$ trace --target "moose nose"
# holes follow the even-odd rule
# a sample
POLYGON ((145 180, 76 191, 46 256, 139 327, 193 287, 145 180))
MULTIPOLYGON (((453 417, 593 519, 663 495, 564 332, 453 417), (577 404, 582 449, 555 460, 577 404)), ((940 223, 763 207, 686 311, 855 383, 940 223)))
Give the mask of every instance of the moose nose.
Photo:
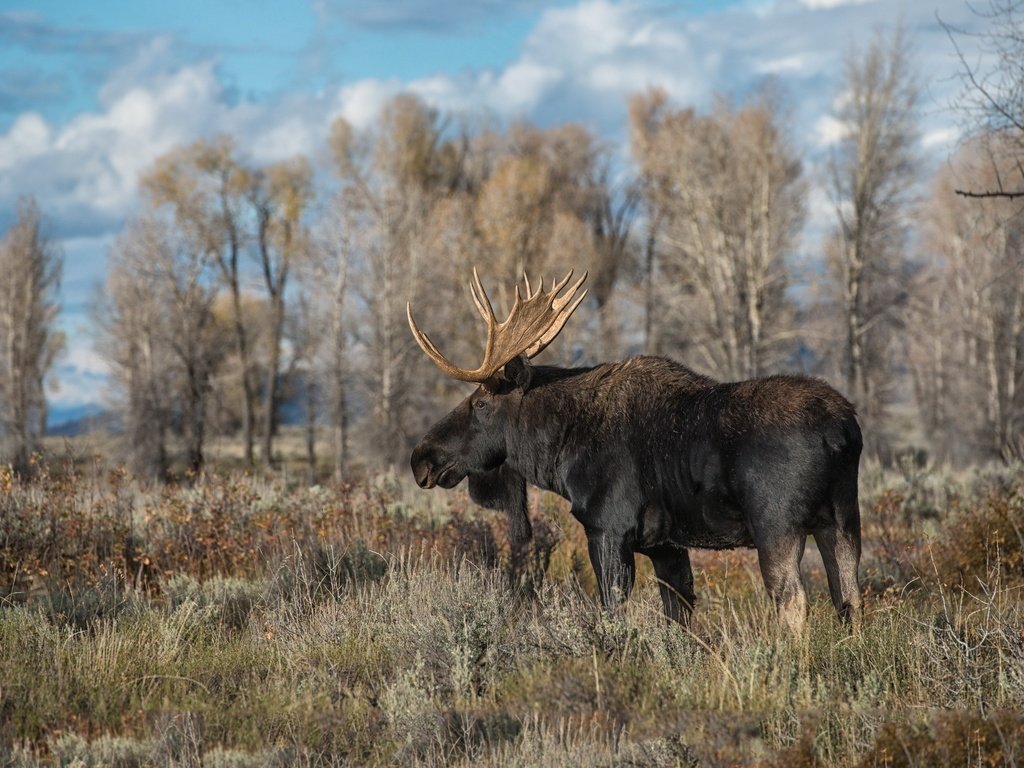
POLYGON ((429 459, 430 450, 421 442, 414 450, 412 454, 410 463, 414 477, 418 485, 422 488, 432 488, 436 484, 431 472, 431 463, 429 459))

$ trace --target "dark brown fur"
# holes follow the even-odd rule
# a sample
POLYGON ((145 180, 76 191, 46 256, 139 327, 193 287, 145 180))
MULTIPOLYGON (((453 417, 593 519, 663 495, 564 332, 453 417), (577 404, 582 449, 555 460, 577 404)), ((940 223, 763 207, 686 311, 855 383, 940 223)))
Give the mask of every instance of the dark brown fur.
POLYGON ((469 475, 471 493, 478 502, 506 512, 519 535, 529 536, 525 489, 527 482, 564 496, 587 531, 592 559, 607 606, 626 596, 632 585, 634 552, 651 557, 660 582, 667 615, 684 622, 695 599, 687 548, 757 547, 766 585, 787 624, 802 625, 805 599, 798 572, 805 538, 813 533, 825 562, 833 600, 840 615, 856 620, 860 604, 857 570, 861 551, 857 483, 861 436, 852 405, 823 381, 801 376, 779 376, 722 384, 661 357, 640 357, 590 368, 531 367, 523 358, 514 360, 429 431, 412 456, 412 468, 420 485, 451 487, 469 475))

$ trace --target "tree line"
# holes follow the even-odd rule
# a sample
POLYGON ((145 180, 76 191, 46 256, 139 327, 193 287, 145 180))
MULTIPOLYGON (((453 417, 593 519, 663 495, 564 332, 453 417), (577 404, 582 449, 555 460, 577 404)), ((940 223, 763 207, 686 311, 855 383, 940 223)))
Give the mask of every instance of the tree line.
MULTIPOLYGON (((109 256, 109 275, 94 304, 98 349, 108 361, 127 457, 139 475, 164 476, 175 461, 201 472, 210 435, 238 435, 245 464, 273 464, 283 406, 299 414, 310 469, 327 460, 339 478, 355 465, 383 466, 398 460, 460 386, 437 375, 408 334, 404 306, 411 301, 423 326, 460 360, 477 359, 481 340, 464 281, 477 265, 499 305, 511 306, 510 289, 519 277, 589 270, 590 297, 547 359, 583 364, 641 352, 670 355, 713 377, 736 379, 798 369, 827 377, 857 404, 871 454, 888 461, 899 447, 924 446, 942 461, 1024 459, 1024 272, 1019 205, 1012 196, 968 198, 956 189, 999 190, 1019 167, 1021 131, 977 125, 922 198, 919 114, 921 95, 905 33, 901 29, 849 55, 839 92, 841 133, 825 162, 808 167, 795 141, 784 93, 771 79, 739 102, 722 97, 706 112, 675 105, 657 88, 635 94, 628 102, 629 172, 609 145, 579 124, 542 128, 523 120, 501 127, 441 113, 407 93, 388 102, 371 128, 361 132, 339 117, 317 164, 304 156, 264 166, 252 163, 229 135, 204 139, 161 156, 140 180, 141 211, 124 228, 109 256), (823 179, 834 222, 814 258, 800 257, 814 175, 823 179)), ((27 462, 45 422, 44 378, 62 341, 53 328, 61 259, 51 240, 41 236, 38 209, 25 202, 0 251, 7 281, 0 318, 0 425, 15 463, 27 462)))

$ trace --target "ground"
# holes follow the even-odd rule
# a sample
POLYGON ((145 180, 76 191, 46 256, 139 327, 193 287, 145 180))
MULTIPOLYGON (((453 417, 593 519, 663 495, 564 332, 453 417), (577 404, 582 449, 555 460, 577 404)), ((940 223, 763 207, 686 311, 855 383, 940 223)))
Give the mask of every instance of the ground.
POLYGON ((690 631, 663 621, 656 586, 646 560, 626 612, 610 616, 597 609, 583 535, 559 499, 543 493, 530 497, 537 545, 515 558, 506 547, 501 518, 471 506, 463 491, 426 493, 393 476, 324 487, 234 473, 212 474, 191 486, 148 487, 98 462, 84 467, 48 466, 30 483, 0 473, 0 757, 9 765, 601 765, 1015 765, 1024 757, 1024 470, 1019 468, 954 473, 905 468, 902 474, 867 467, 864 476, 866 618, 862 633, 852 637, 835 618, 812 545, 804 562, 812 610, 806 634, 794 638, 777 626, 750 551, 695 554, 699 605, 690 631))

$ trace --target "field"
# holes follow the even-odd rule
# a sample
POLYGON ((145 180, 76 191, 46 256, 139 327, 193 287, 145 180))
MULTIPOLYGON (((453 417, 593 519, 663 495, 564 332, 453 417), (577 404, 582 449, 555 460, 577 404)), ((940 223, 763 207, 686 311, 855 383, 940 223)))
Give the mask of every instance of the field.
POLYGON ((1024 755, 1024 468, 952 473, 905 467, 902 473, 863 472, 866 616, 862 633, 851 637, 835 620, 813 544, 803 564, 811 598, 809 629, 796 639, 777 628, 750 552, 696 554, 698 609, 690 632, 665 623, 647 562, 625 613, 608 616, 596 608, 583 534, 560 500, 539 493, 531 499, 536 538, 531 552, 510 556, 499 517, 471 507, 463 491, 427 494, 387 476, 351 485, 307 488, 287 481, 242 475, 210 476, 190 487, 140 487, 122 473, 97 466, 43 469, 30 485, 0 474, 0 764, 88 766, 194 765, 732 765, 1018 765, 1024 755))

